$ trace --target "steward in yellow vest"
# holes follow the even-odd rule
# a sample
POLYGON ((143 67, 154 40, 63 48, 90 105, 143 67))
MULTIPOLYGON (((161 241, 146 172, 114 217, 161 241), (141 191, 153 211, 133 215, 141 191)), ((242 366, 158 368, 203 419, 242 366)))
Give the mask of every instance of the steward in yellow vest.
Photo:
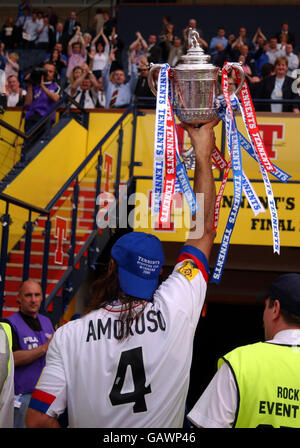
POLYGON ((300 274, 284 274, 276 279, 266 292, 258 298, 265 299, 265 306, 263 317, 265 336, 265 342, 261 342, 236 348, 224 356, 218 363, 219 369, 204 392, 188 415, 194 426, 212 428, 226 428, 289 427, 300 428, 300 278, 300 274))
POLYGON ((218 368, 225 361, 231 368, 236 382, 238 394, 238 407, 233 426, 237 428, 251 428, 268 426, 277 427, 300 427, 300 385, 299 381, 300 367, 300 346, 293 346, 270 343, 259 343, 237 348, 226 355, 219 361, 218 368))
POLYGON ((10 324, 4 322, 0 322, 0 428, 13 428, 14 404, 14 367, 12 353, 12 336, 10 324))

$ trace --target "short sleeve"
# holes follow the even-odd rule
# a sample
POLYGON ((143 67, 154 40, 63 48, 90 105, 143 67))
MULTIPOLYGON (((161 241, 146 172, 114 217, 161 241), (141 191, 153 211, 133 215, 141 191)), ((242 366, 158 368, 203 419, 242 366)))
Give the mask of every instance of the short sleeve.
POLYGON ((67 393, 65 373, 63 364, 62 355, 60 349, 60 339, 61 333, 59 328, 54 335, 53 339, 49 345, 46 358, 46 364, 34 391, 32 395, 29 407, 44 413, 51 417, 56 417, 62 413, 63 413, 66 407, 67 397, 67 393))
POLYGON ((192 326, 196 326, 198 322, 205 299, 207 289, 208 267, 206 258, 202 252, 192 246, 184 246, 184 250, 180 254, 178 258, 177 263, 171 275, 161 285, 157 291, 155 298, 160 297, 162 307, 166 307, 173 315, 183 314, 188 318, 192 326))
POLYGON ((177 263, 186 260, 193 260, 196 265, 201 272, 207 284, 208 278, 210 273, 207 259, 203 252, 195 247, 190 245, 184 245, 180 252, 178 259, 177 258, 177 263))
POLYGON ((238 403, 237 392, 235 381, 229 367, 224 363, 215 375, 201 396, 187 416, 190 421, 197 427, 212 428, 231 428, 234 421, 238 403))

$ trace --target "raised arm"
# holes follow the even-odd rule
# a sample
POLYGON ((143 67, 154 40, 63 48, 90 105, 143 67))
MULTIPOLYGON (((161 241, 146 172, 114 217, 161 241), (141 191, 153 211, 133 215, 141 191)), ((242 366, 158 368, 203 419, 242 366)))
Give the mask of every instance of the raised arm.
POLYGON ((108 40, 103 31, 103 27, 102 27, 99 32, 92 41, 91 44, 91 46, 95 45, 97 41, 100 37, 101 36, 102 36, 105 43, 106 45, 108 42, 108 40))
POLYGON ((87 65, 83 70, 82 74, 75 80, 74 81, 71 85, 71 89, 70 91, 72 97, 77 91, 77 89, 81 84, 84 78, 85 78, 89 71, 89 67, 87 65))
POLYGON ((191 230, 189 237, 185 244, 193 246, 201 250, 208 260, 212 248, 216 233, 213 227, 214 211, 216 195, 215 186, 212 170, 212 152, 215 146, 214 126, 219 122, 219 118, 197 128, 194 128, 186 124, 181 124, 190 136, 192 145, 194 147, 196 160, 194 179, 194 191, 196 195, 200 193, 204 194, 203 201, 204 207, 200 208, 198 212, 193 216, 192 227, 197 230, 191 230), (203 220, 203 232, 201 232, 201 220, 203 220))
POLYGON ((109 47, 109 41, 107 37, 103 31, 103 29, 102 27, 101 34, 102 36, 106 47, 107 44, 109 47))

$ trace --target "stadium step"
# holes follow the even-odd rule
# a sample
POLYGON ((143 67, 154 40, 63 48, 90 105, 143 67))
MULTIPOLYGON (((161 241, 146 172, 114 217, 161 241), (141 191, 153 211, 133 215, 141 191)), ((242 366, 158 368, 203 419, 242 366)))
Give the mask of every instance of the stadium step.
MULTIPOLYGON (((68 268, 72 217, 72 198, 73 190, 71 186, 57 202, 50 212, 51 226, 48 266, 46 298, 51 292, 68 268), (66 238, 62 243, 61 248, 63 252, 62 263, 58 264, 55 256, 57 249, 58 241, 55 237, 55 220, 57 216, 65 219, 67 227, 66 238)), ((79 252, 93 229, 94 218, 95 194, 95 179, 91 176, 80 181, 79 186, 80 187, 78 205, 76 234, 75 249, 75 255, 79 252)), ((5 288, 5 302, 3 308, 3 317, 7 317, 18 310, 17 297, 19 287, 22 282, 25 244, 25 237, 23 236, 9 255, 6 271, 5 288)), ((44 241, 45 225, 47 218, 40 216, 35 221, 32 235, 30 255, 29 278, 41 283, 44 252, 44 241)), ((51 303, 49 309, 51 309, 51 303)))

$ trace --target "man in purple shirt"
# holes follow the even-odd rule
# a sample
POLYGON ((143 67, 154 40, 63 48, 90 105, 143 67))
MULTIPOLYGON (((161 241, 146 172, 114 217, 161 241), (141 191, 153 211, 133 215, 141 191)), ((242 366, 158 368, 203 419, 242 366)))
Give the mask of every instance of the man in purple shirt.
POLYGON ((42 292, 40 284, 30 279, 23 283, 20 287, 17 299, 19 306, 19 312, 13 314, 8 319, 12 327, 13 353, 15 369, 14 381, 15 387, 14 428, 25 427, 25 417, 27 409, 31 396, 45 363, 46 354, 50 340, 54 331, 53 326, 49 318, 40 314, 39 311, 42 300, 42 292))
MULTIPOLYGON (((32 83, 30 76, 27 83, 29 83, 25 100, 25 132, 29 132, 37 122, 41 120, 41 118, 47 114, 52 107, 59 99, 60 95, 59 96, 60 89, 59 85, 55 82, 56 68, 52 63, 45 63, 43 67, 46 70, 47 74, 42 76, 40 83, 32 83)), ((47 121, 24 145, 23 152, 24 156, 29 151, 33 144, 45 131, 47 127, 47 121)), ((50 121, 53 123, 55 119, 55 112, 50 116, 50 121)))

